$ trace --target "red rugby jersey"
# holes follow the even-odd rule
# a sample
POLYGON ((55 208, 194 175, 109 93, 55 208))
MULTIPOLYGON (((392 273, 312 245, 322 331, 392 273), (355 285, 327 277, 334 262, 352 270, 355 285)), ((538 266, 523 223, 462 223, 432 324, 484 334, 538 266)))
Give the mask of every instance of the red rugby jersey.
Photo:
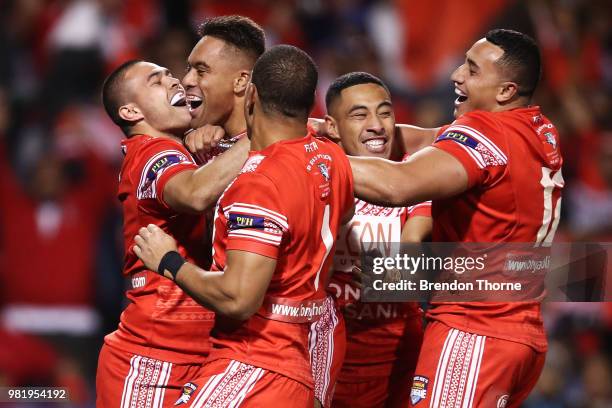
POLYGON ((198 363, 204 360, 209 350, 209 333, 214 323, 214 313, 198 304, 173 282, 146 268, 133 251, 134 239, 140 228, 151 223, 157 225, 177 240, 179 253, 187 259, 202 267, 210 266, 210 244, 205 242, 203 215, 178 214, 164 202, 163 191, 166 183, 176 174, 182 171, 198 169, 188 151, 177 141, 167 138, 136 135, 122 142, 122 148, 125 155, 120 174, 118 196, 123 208, 125 253, 123 274, 130 279, 130 288, 126 292, 129 303, 122 314, 118 330, 105 337, 105 343, 130 352, 177 363, 198 363))
MULTIPOLYGON (((432 240, 442 242, 469 242, 488 243, 517 242, 547 245, 552 241, 559 221, 562 188, 564 183, 561 171, 562 159, 559 147, 559 137, 555 127, 541 112, 539 107, 529 107, 499 112, 474 111, 462 116, 449 126, 442 129, 433 146, 451 154, 462 163, 468 174, 469 189, 461 195, 433 202, 432 211, 434 223, 432 240)), ((522 343, 542 352, 547 346, 538 302, 490 303, 464 302, 460 303, 434 303, 427 317, 461 330, 522 343)))
POLYGON ((336 296, 346 322, 347 346, 344 362, 339 378, 346 382, 360 381, 390 375, 397 360, 414 352, 418 345, 411 344, 416 335, 407 328, 415 326, 408 323, 412 319, 421 319, 421 310, 416 302, 360 302, 360 289, 353 284, 352 268, 360 257, 362 244, 366 251, 376 248, 386 257, 392 256, 399 248, 391 248, 400 242, 401 232, 408 218, 415 216, 430 216, 431 203, 427 202, 408 208, 402 207, 394 208, 377 206, 355 198, 355 214, 349 223, 341 228, 334 260, 334 273, 328 290, 336 296))
POLYGON ((224 193, 218 202, 214 220, 213 270, 222 270, 226 267, 226 250, 242 250, 277 259, 277 266, 268 288, 262 308, 245 322, 236 322, 218 315, 211 337, 212 348, 209 359, 229 358, 276 372, 312 387, 312 380, 308 349, 309 313, 320 314, 339 227, 341 220, 353 204, 352 172, 344 152, 332 142, 309 134, 303 138, 280 141, 260 151, 251 152, 240 174, 224 193))

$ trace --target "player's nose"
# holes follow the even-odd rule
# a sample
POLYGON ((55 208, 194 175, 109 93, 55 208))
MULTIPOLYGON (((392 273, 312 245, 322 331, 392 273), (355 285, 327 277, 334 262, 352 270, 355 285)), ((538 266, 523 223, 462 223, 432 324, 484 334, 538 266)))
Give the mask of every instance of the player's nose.
POLYGON ((182 81, 183 86, 187 89, 196 86, 195 79, 195 70, 190 68, 191 69, 188 69, 183 78, 182 81))
POLYGON ((169 83, 171 88, 176 88, 180 86, 181 84, 178 78, 170 77, 169 79, 169 83))
POLYGON ((463 83, 464 78, 463 71, 462 69, 463 65, 461 65, 454 70, 450 78, 452 82, 457 83, 463 83))
POLYGON ((378 116, 379 115, 371 115, 370 119, 368 121, 367 126, 367 130, 378 135, 384 133, 384 127, 382 122, 378 116))

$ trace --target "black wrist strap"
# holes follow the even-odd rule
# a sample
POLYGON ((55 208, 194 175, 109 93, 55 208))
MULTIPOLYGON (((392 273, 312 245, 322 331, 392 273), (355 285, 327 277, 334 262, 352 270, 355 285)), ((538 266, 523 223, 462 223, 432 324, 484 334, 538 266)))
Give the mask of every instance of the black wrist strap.
POLYGON ((159 265, 158 270, 158 274, 164 275, 164 271, 167 270, 172 274, 174 280, 176 280, 176 277, 179 270, 186 261, 177 251, 168 251, 162 258, 159 265))

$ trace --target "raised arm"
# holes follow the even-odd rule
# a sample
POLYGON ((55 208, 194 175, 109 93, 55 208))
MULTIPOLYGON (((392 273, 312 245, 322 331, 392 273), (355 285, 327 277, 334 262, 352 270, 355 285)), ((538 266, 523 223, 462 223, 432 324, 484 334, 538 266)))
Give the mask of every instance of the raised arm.
MULTIPOLYGON (((267 289, 276 267, 276 259, 241 250, 228 250, 227 255, 227 268, 222 272, 206 271, 191 263, 185 262, 177 269, 175 282, 197 302, 218 313, 236 320, 245 320, 252 316, 261 306, 267 289)), ((145 228, 141 228, 135 239, 134 252, 150 270, 158 271, 162 258, 169 252, 177 249, 175 240, 156 226, 152 224, 145 228)), ((166 268, 163 273, 166 278, 173 279, 173 274, 166 268)))
POLYGON ((428 200, 454 196, 468 189, 468 175, 462 164, 450 154, 434 147, 427 147, 412 155, 407 161, 399 163, 377 158, 349 157, 354 177, 354 188, 356 196, 366 201, 383 206, 405 206, 412 205, 428 200))
POLYGON ((247 138, 243 138, 227 151, 211 162, 195 170, 189 170, 181 172, 172 177, 166 184, 163 191, 163 200, 176 211, 185 212, 201 212, 215 205, 216 201, 243 166, 248 154, 250 143, 247 138))
POLYGON ((403 124, 396 124, 395 129, 397 135, 404 153, 412 154, 432 144, 440 128, 423 128, 411 125, 403 124))

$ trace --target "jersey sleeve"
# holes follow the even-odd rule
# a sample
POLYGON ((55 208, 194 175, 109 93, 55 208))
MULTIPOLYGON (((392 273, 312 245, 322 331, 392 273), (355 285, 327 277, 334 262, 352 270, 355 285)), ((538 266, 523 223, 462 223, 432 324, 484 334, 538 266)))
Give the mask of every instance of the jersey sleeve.
POLYGON ((432 205, 431 201, 425 201, 427 202, 420 203, 413 206, 408 207, 407 210, 408 214, 408 218, 410 218, 418 216, 427 217, 431 217, 431 205, 432 205))
POLYGON ((171 140, 165 140, 157 139, 148 143, 140 156, 140 162, 138 168, 140 172, 138 185, 136 195, 139 200, 154 199, 166 209, 170 208, 165 202, 163 198, 163 193, 166 183, 175 175, 180 172, 188 170, 196 170, 198 167, 192 157, 183 146, 178 143, 171 140))
POLYGON ((279 255, 279 250, 283 239, 289 232, 288 218, 281 204, 279 191, 269 178, 262 174, 252 173, 238 178, 227 192, 231 194, 224 201, 230 204, 223 209, 227 219, 227 250, 242 250, 277 259, 279 255))
POLYGON ((433 145, 433 146, 447 152, 461 162, 468 175, 468 187, 491 185, 504 171, 507 164, 507 157, 504 151, 501 128, 486 117, 484 112, 466 114, 447 127, 442 127, 433 145))

